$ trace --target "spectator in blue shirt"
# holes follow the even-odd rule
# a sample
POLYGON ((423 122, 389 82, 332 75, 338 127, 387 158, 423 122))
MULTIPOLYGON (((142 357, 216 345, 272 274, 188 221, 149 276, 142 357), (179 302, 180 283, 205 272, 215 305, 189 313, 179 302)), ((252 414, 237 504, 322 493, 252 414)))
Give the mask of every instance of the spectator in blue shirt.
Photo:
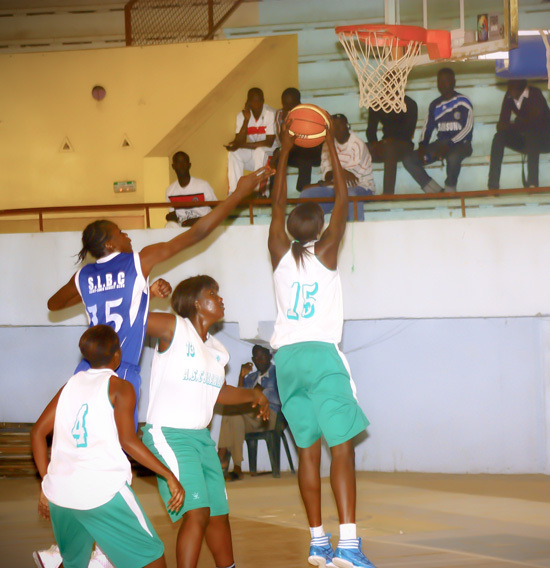
POLYGON ((268 400, 271 412, 270 413, 269 422, 258 418, 256 411, 249 404, 231 408, 236 410, 230 414, 224 414, 221 424, 218 447, 218 454, 224 471, 229 465, 229 451, 233 460, 234 466, 233 472, 225 477, 232 480, 243 479, 241 465, 243 458, 243 445, 246 433, 274 429, 277 415, 281 410, 281 403, 278 391, 275 367, 271 362, 272 356, 269 349, 255 344, 252 351, 252 360, 257 370, 252 372, 253 366, 251 362, 242 365, 238 383, 238 387, 251 388, 260 388, 268 400))
POLYGON ((465 96, 455 91, 455 75, 452 69, 444 68, 438 71, 437 80, 437 86, 441 95, 430 104, 427 118, 422 131, 418 150, 409 152, 403 159, 403 163, 406 169, 426 193, 436 193, 442 191, 452 192, 456 191, 458 177, 463 159, 472 154, 473 108, 471 101, 465 96), (446 171, 447 175, 444 189, 426 173, 424 166, 432 163, 437 160, 446 160, 446 171), (435 129, 438 135, 434 142, 429 142, 435 129))

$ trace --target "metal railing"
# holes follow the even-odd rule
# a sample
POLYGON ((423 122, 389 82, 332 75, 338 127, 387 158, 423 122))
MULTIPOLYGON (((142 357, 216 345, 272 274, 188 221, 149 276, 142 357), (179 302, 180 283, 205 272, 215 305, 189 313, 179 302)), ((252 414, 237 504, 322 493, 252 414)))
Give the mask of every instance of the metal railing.
MULTIPOLYGON (((420 202, 428 200, 444 201, 459 200, 462 217, 466 217, 466 207, 467 201, 472 199, 544 194, 550 194, 550 187, 541 187, 539 188, 522 188, 499 190, 488 190, 448 193, 426 194, 410 194, 359 196, 349 197, 354 206, 354 217, 357 221, 357 209, 358 203, 395 202, 408 202, 415 201, 420 202)), ((166 202, 157 202, 153 203, 132 204, 47 207, 8 209, 0 210, 0 222, 6 217, 17 216, 37 216, 40 232, 44 231, 44 216, 60 213, 100 212, 104 214, 110 212, 133 211, 145 212, 145 228, 151 228, 151 210, 172 208, 176 209, 187 208, 193 208, 198 205, 194 202, 174 204, 170 204, 166 202)), ((241 210, 248 209, 249 224, 254 225, 254 208, 271 206, 271 200, 267 198, 254 198, 242 202, 235 208, 241 210)), ((288 198, 288 204, 292 205, 310 201, 322 203, 332 202, 333 198, 288 198)), ((199 206, 216 206, 220 201, 201 201, 199 206)))

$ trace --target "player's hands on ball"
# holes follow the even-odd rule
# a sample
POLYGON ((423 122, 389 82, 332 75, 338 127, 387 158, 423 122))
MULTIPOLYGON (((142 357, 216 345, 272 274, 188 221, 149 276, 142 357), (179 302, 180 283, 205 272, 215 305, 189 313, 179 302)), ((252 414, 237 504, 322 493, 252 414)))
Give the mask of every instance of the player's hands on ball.
POLYGON ((174 512, 179 511, 183 505, 185 496, 185 491, 176 477, 172 474, 171 476, 166 479, 171 494, 171 498, 168 503, 168 510, 174 512))
POLYGON ((269 406, 268 400, 261 390, 257 388, 252 389, 254 397, 252 404, 253 408, 259 407, 257 416, 265 421, 269 420, 270 411, 269 406))
POLYGON ((296 137, 290 133, 293 120, 289 118, 282 126, 280 135, 281 147, 281 151, 286 151, 286 152, 290 151, 294 144, 296 137))
POLYGON ((165 298, 169 297, 172 292, 172 288, 169 282, 161 278, 153 283, 150 287, 150 292, 152 297, 165 298))
POLYGON ((40 517, 44 519, 50 519, 49 504, 49 503, 46 497, 42 491, 41 491, 39 499, 38 508, 38 512, 40 517))
POLYGON ((332 118, 329 114, 325 112, 325 115, 329 122, 329 126, 326 129, 326 141, 332 144, 334 144, 334 125, 332 119, 332 118))

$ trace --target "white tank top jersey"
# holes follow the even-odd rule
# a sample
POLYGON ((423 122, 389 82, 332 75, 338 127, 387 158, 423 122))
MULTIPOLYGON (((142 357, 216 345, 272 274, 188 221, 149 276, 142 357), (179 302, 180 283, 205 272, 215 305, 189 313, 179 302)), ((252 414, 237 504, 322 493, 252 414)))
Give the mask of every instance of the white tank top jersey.
POLYGON ((55 416, 51 460, 42 484, 43 491, 48 500, 59 506, 73 509, 86 510, 98 507, 110 501, 132 478, 130 463, 121 448, 114 416, 114 410, 109 398, 109 385, 111 376, 116 375, 111 369, 90 369, 78 373, 69 379, 59 398, 55 416))
POLYGON ((158 352, 158 344, 153 359, 150 382, 149 404, 147 414, 147 423, 155 427, 165 427, 200 430, 206 428, 212 419, 214 407, 221 389, 225 381, 225 366, 229 359, 229 354, 223 345, 216 339, 209 335, 204 343, 189 319, 176 316, 175 331, 170 347, 164 352, 158 352))
POLYGON ((306 248, 312 253, 304 256, 304 266, 298 266, 290 248, 280 261, 273 274, 277 309, 277 316, 271 343, 272 349, 278 349, 283 346, 308 341, 315 341, 339 344, 342 336, 343 318, 343 306, 341 284, 338 270, 330 270, 324 266, 314 254, 315 243, 307 243, 306 248))

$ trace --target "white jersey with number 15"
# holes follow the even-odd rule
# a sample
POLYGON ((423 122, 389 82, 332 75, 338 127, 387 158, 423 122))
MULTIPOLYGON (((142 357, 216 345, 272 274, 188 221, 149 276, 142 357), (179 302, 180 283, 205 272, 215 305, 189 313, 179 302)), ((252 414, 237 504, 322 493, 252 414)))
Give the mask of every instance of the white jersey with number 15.
POLYGON ((304 265, 298 266, 290 248, 282 258, 274 272, 274 280, 277 309, 277 317, 271 343, 273 350, 283 346, 308 341, 316 341, 337 344, 341 342, 343 321, 343 308, 341 284, 338 270, 328 270, 314 254, 314 243, 309 243, 306 248, 312 253, 304 256, 304 265))

